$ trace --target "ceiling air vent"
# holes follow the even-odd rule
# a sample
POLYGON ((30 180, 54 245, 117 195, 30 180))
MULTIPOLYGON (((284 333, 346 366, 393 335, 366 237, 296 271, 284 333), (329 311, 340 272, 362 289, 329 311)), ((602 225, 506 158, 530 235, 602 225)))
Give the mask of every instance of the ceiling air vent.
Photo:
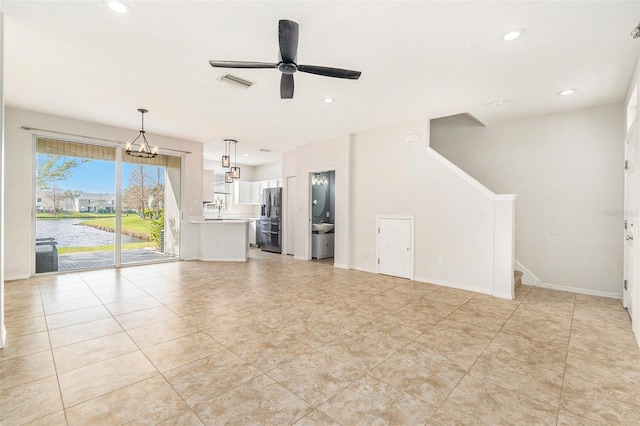
POLYGON ((241 78, 228 73, 225 73, 218 78, 219 81, 238 87, 246 89, 250 87, 256 83, 241 78))
POLYGON ((269 149, 265 149, 263 148, 258 150, 261 152, 271 152, 271 150, 269 149))

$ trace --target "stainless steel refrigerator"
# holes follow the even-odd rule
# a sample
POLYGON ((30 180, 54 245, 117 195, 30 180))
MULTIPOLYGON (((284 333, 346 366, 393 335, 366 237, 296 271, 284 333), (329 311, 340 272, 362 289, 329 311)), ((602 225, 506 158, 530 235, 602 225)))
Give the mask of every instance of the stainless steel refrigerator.
POLYGON ((281 188, 268 188, 263 190, 263 203, 261 206, 261 213, 260 220, 257 221, 256 234, 256 240, 261 249, 270 252, 281 253, 281 188))

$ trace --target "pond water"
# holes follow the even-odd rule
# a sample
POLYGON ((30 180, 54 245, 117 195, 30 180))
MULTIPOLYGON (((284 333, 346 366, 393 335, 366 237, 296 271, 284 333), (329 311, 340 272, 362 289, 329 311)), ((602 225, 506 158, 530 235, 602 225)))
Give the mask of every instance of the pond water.
MULTIPOLYGON (((57 247, 81 247, 102 245, 115 244, 115 234, 88 226, 78 225, 84 219, 57 219, 53 220, 36 220, 36 238, 43 238, 52 237, 56 239, 57 247)), ((125 235, 122 235, 122 243, 145 242, 146 240, 125 235)))

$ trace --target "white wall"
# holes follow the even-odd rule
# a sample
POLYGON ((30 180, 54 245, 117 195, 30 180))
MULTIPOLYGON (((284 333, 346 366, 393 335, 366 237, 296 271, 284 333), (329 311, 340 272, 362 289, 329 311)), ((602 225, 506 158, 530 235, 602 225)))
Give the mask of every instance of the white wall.
POLYGON ((352 243, 352 264, 355 268, 370 271, 376 271, 376 215, 415 215, 415 243, 414 262, 416 279, 489 293, 493 292, 493 275, 494 207, 490 191, 478 185, 472 184, 430 149, 428 145, 429 123, 425 121, 398 125, 356 134, 353 138, 352 199, 353 216, 352 243), (405 137, 411 134, 420 134, 420 141, 413 143, 405 143, 405 137))
MULTIPOLYGON (((334 266, 349 268, 350 262, 350 251, 349 247, 350 229, 350 154, 351 140, 349 135, 333 139, 299 146, 293 151, 286 152, 283 156, 283 162, 282 169, 284 177, 296 176, 296 206, 292 206, 295 210, 295 258, 307 260, 311 257, 310 245, 311 237, 310 219, 311 215, 310 202, 310 186, 309 173, 328 170, 334 170, 336 174, 336 189, 335 200, 336 208, 335 219, 334 266)), ((286 186, 283 190, 283 200, 287 199, 287 191, 286 186)), ((288 212, 289 206, 284 206, 283 211, 288 212)), ((286 239, 285 233, 282 239, 286 239)))
POLYGON ((507 256, 507 263, 512 263, 512 220, 513 196, 498 202, 510 204, 496 215, 496 201, 493 193, 475 181, 428 146, 429 122, 425 121, 402 124, 300 146, 283 156, 283 173, 285 177, 296 175, 296 206, 291 206, 295 211, 295 256, 299 259, 310 259, 309 244, 310 237, 309 172, 335 170, 336 178, 335 266, 376 272, 376 215, 410 215, 415 217, 415 279, 445 285, 511 298, 512 270, 509 264, 505 275, 503 265, 495 262, 496 257, 507 256), (499 252, 493 252, 496 235, 506 240, 499 252), (405 136, 419 134, 419 142, 406 144, 405 136), (508 227, 496 233, 495 220, 508 227))
POLYGON ((0 348, 5 347, 6 337, 6 328, 4 322, 4 288, 5 272, 4 261, 5 251, 4 247, 5 235, 5 224, 4 217, 5 205, 4 201, 5 163, 5 156, 4 152, 5 148, 4 135, 4 108, 3 85, 4 57, 3 53, 4 43, 4 16, 0 13, 0 109, 0 200, 0 348))
POLYGON ((496 193, 518 193, 516 216, 516 259, 540 279, 544 285, 566 288, 588 293, 615 296, 621 294, 622 272, 622 242, 624 112, 622 104, 611 105, 501 124, 485 128, 470 117, 458 116, 431 121, 431 146, 496 193))
POLYGON ((283 177, 282 172, 282 162, 278 161, 279 162, 270 163, 254 167, 253 181, 270 180, 277 179, 281 181, 283 177))
MULTIPOLYGON (((6 233, 3 237, 11 243, 12 250, 5 254, 5 278, 10 279, 28 277, 32 271, 34 262, 34 240, 32 223, 34 166, 35 153, 32 132, 20 128, 25 126, 121 141, 131 141, 137 133, 137 129, 124 129, 13 108, 5 108, 5 165, 4 170, 6 181, 21 183, 7 186, 4 193, 6 204, 12 206, 5 214, 6 233)), ((195 259, 197 255, 197 226, 188 223, 189 216, 202 216, 202 143, 182 140, 146 133, 152 144, 165 148, 190 151, 185 157, 184 165, 183 204, 184 218, 181 229, 182 235, 182 248, 181 253, 183 259, 195 259)))

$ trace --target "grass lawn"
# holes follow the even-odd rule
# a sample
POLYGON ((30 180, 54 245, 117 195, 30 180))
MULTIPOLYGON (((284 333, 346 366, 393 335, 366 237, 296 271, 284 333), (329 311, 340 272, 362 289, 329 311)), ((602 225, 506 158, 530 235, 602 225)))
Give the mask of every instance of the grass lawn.
MULTIPOLYGON (((142 219, 136 214, 130 214, 129 216, 123 215, 122 218, 122 230, 124 234, 149 239, 151 228, 151 219, 142 219)), ((95 227, 115 232, 115 216, 110 217, 96 218, 81 222, 81 224, 95 227)))
POLYGON ((115 217, 115 214, 84 213, 60 213, 56 214, 50 213, 37 213, 36 217, 39 220, 44 220, 67 219, 76 218, 83 219, 104 218, 115 217))
MULTIPOLYGON (((109 245, 105 245, 88 247, 58 247, 58 254, 66 254, 83 253, 103 251, 113 251, 115 248, 114 243, 109 245)), ((137 243, 130 243, 122 244, 122 250, 134 249, 150 247, 152 248, 155 247, 155 243, 151 242, 141 242, 137 243)))

